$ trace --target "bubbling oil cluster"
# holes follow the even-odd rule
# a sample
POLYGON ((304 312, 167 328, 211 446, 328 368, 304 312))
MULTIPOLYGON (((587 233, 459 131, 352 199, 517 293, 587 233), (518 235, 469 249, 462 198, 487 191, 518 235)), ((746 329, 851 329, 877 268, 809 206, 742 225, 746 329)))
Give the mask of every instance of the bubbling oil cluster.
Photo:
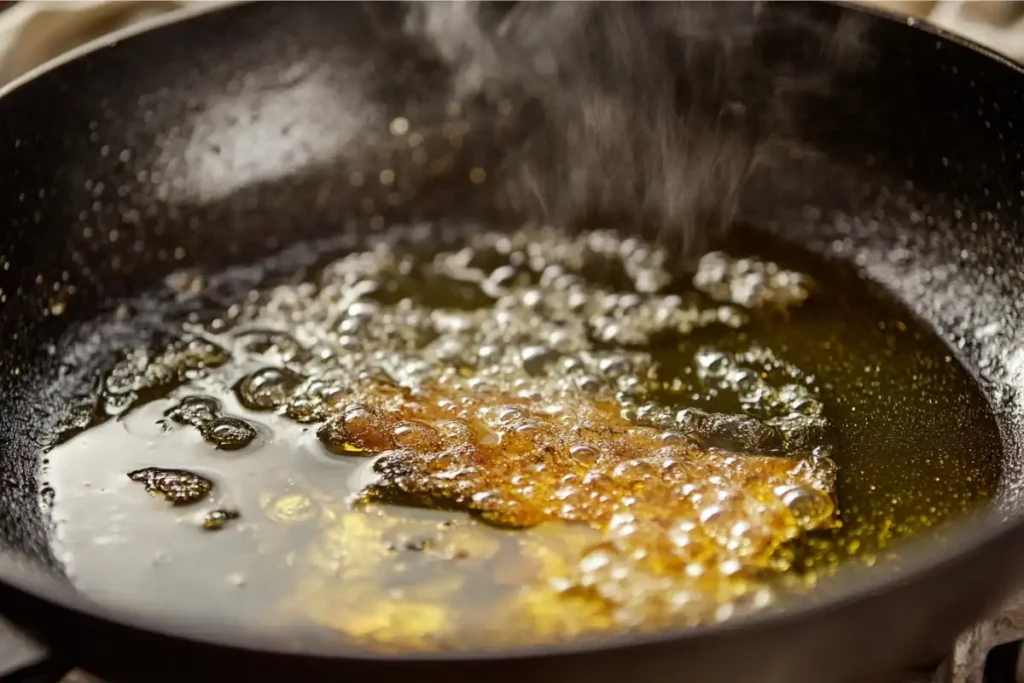
MULTIPOLYGON (((458 580, 424 596, 369 581, 355 599, 339 579, 345 566, 359 565, 361 578, 387 573, 388 509, 400 505, 470 513, 439 532, 434 550, 449 563, 470 562, 487 540, 461 547, 454 539, 483 525, 515 530, 525 563, 505 596, 488 607, 502 630, 495 640, 549 639, 610 629, 640 629, 717 621, 767 606, 792 584, 790 544, 808 533, 835 526, 835 467, 829 456, 829 425, 812 377, 755 344, 736 351, 705 345, 685 358, 681 341, 703 333, 740 331, 752 316, 782 316, 814 294, 810 278, 764 261, 710 252, 688 283, 673 275, 666 251, 610 231, 573 235, 549 228, 524 228, 510 233, 480 231, 458 239, 430 227, 390 232, 322 267, 311 279, 261 290, 208 324, 194 325, 166 353, 129 358, 107 378, 105 404, 124 411, 160 386, 175 387, 233 367, 241 376, 233 385, 238 402, 250 412, 273 412, 313 428, 329 457, 365 460, 371 475, 355 497, 314 514, 306 495, 267 499, 268 515, 287 525, 290 515, 321 514, 325 531, 312 551, 323 573, 300 582, 295 603, 315 619, 378 646, 402 649, 449 647, 459 639, 458 580), (731 403, 733 410, 710 410, 693 400, 706 394, 731 403)), ((242 418, 222 415, 216 401, 193 394, 167 413, 171 421, 196 428, 215 448, 242 451, 255 435, 242 418)), ((162 478, 155 470, 145 474, 148 488, 162 478)))

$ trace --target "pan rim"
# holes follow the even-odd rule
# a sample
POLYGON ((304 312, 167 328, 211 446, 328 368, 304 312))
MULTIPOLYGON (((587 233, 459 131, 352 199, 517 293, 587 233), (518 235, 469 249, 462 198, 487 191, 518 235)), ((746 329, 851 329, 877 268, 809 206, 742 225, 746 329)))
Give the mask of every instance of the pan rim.
POLYGON ((199 646, 215 646, 251 654, 388 664, 466 664, 476 662, 542 659, 633 650, 687 642, 693 643, 754 634, 793 625, 816 615, 850 609, 946 570, 957 560, 1003 542, 1024 542, 1024 511, 1002 519, 992 510, 981 520, 960 524, 946 544, 922 542, 923 549, 907 552, 897 573, 879 577, 879 568, 856 572, 854 577, 836 580, 842 585, 827 596, 814 591, 788 605, 720 623, 668 628, 648 633, 602 634, 557 642, 492 648, 388 653, 345 643, 289 646, 273 635, 241 631, 234 620, 203 618, 182 619, 108 607, 94 603, 64 577, 53 573, 43 573, 15 554, 0 548, 0 584, 29 598, 74 614, 79 618, 199 646))
POLYGON ((141 20, 135 23, 86 42, 28 70, 10 81, 0 86, 0 98, 5 97, 19 88, 51 71, 55 70, 68 63, 100 50, 113 47, 122 41, 150 31, 239 5, 248 4, 255 0, 209 0, 201 4, 181 7, 163 14, 141 20))
MULTIPOLYGON (((958 523, 947 544, 924 543, 915 551, 908 547, 898 574, 882 576, 874 570, 843 582, 842 587, 824 596, 815 592, 789 606, 715 624, 671 628, 643 634, 611 634, 554 643, 485 650, 385 653, 345 645, 318 645, 290 648, 272 636, 217 628, 218 622, 209 619, 193 622, 110 608, 95 604, 60 575, 42 572, 13 551, 0 547, 0 583, 25 596, 89 620, 94 620, 152 635, 185 642, 288 657, 391 663, 446 663, 543 658, 627 650, 687 641, 691 642, 742 635, 793 624, 817 614, 850 608, 945 570, 962 557, 1014 538, 1024 543, 1024 509, 1006 516, 991 508, 979 518, 958 523)), ((61 66, 140 35, 212 13, 255 4, 254 0, 217 0, 209 5, 187 6, 138 23, 79 46, 27 72, 0 87, 0 99, 61 66)), ((982 55, 1024 76, 1024 66, 1001 54, 923 20, 901 17, 890 11, 845 0, 827 0, 844 11, 906 25, 910 30, 919 30, 982 55)))

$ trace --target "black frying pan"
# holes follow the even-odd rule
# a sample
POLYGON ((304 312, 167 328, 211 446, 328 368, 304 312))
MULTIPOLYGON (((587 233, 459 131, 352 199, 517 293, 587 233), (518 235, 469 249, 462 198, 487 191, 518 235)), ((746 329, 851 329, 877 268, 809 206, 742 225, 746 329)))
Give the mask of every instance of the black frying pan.
MULTIPOLYGON (((998 497, 985 519, 964 525, 945 543, 909 548, 898 567, 852 574, 832 590, 784 611, 724 625, 580 648, 570 645, 493 655, 383 657, 326 651, 289 652, 279 643, 239 639, 198 626, 147 621, 102 611, 75 593, 51 555, 37 492, 37 462, 69 402, 111 358, 103 353, 73 356, 67 336, 184 264, 213 271, 266 256, 288 244, 366 226, 345 180, 352 165, 369 163, 370 153, 325 161, 319 152, 396 114, 427 106, 443 91, 444 69, 401 35, 402 5, 282 3, 233 6, 175 21, 92 49, 11 87, 0 101, 0 209, 5 228, 0 241, 0 431, 0 612, 67 660, 118 680, 316 678, 372 680, 685 680, 689 682, 877 683, 891 674, 934 661, 962 630, 999 602, 1024 578, 1024 460, 1024 357, 1016 333, 1024 319, 1024 229, 1019 225, 1024 197, 1024 73, 1004 60, 930 31, 835 5, 780 4, 768 10, 831 31, 856 21, 868 57, 832 88, 807 102, 789 153, 774 158, 770 173, 753 176, 744 188, 743 220, 829 258, 853 263, 932 325, 973 373, 997 414, 1004 442, 998 497), (325 100, 308 96, 311 82, 334 93, 325 100), (195 136, 210 139, 206 148, 185 150, 195 136), (339 107, 353 114, 342 131, 339 107), (231 104, 218 114, 212 102, 231 104)), ((456 212, 481 219, 493 215, 501 203, 452 180, 427 182, 386 209, 388 218, 430 218, 456 212)), ((159 329, 159 316, 138 315, 106 341, 112 352, 159 329)), ((503 152, 490 138, 469 138, 455 165, 490 163, 503 152)), ((764 49, 809 62, 821 57, 782 39, 764 49)))

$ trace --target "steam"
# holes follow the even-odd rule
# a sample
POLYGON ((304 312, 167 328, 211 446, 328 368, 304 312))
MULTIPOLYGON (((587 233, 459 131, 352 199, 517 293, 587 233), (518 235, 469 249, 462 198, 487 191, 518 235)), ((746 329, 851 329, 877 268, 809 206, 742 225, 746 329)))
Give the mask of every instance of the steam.
POLYGON ((496 172, 504 196, 517 210, 538 220, 563 224, 629 222, 688 258, 734 222, 748 176, 799 133, 802 108, 808 98, 829 92, 837 76, 863 59, 858 26, 822 24, 798 6, 777 12, 760 2, 686 2, 650 3, 559 2, 484 3, 468 2, 412 4, 406 30, 427 41, 450 70, 453 97, 464 102, 483 100, 502 109, 521 133, 496 172))

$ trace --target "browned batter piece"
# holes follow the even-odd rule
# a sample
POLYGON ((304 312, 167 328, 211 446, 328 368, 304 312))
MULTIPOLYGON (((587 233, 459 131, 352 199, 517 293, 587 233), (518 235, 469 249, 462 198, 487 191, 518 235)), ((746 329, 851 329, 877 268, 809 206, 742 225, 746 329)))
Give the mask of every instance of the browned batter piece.
POLYGON ((696 559, 721 562, 734 559, 750 569, 769 567, 777 547, 805 532, 828 524, 833 514, 831 469, 827 460, 737 453, 699 446, 687 436, 632 424, 621 417, 616 403, 568 395, 546 403, 495 393, 473 392, 458 379, 420 391, 380 398, 367 391, 365 400, 342 404, 318 434, 334 453, 357 455, 382 454, 374 468, 381 479, 362 493, 363 500, 469 511, 496 525, 520 528, 551 521, 586 524, 600 530, 630 526, 620 546, 643 550, 646 564, 660 572, 681 572, 696 559), (686 536, 685 544, 672 541, 686 536))

